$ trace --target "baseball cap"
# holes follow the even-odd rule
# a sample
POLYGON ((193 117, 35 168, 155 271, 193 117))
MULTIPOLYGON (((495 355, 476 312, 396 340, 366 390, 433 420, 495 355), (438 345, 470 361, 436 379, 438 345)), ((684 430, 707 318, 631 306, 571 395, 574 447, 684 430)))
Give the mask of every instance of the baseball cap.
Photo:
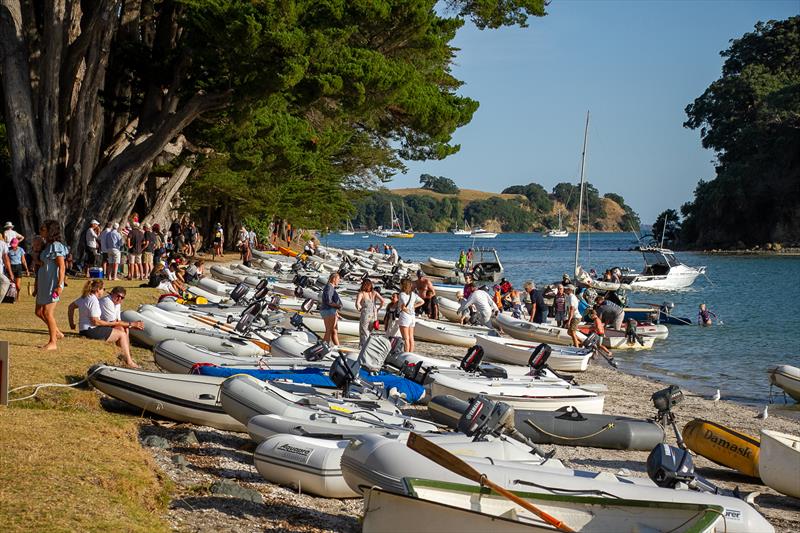
POLYGON ((90 225, 99 225, 99 223, 96 219, 92 219, 90 223, 90 225))
POLYGON ((120 225, 118 222, 116 222, 113 224, 113 228, 115 229, 119 229, 120 225))
POLYGON ((4 229, 13 228, 14 226, 12 222, 9 221, 5 223, 4 228, 4 229))

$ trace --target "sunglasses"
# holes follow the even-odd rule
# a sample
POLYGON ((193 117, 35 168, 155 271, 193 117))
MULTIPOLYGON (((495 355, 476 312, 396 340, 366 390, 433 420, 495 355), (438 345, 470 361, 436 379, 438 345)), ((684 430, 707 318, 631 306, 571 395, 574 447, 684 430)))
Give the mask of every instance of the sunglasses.
POLYGON ((120 300, 124 300, 125 298, 125 296, 120 294, 114 294, 113 296, 118 299, 120 300))

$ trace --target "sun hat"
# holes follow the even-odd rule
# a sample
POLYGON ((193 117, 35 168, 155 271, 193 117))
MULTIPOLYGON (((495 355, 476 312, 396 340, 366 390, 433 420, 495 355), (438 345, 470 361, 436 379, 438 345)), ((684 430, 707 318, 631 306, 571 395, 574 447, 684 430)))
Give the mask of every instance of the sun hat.
POLYGON ((99 223, 96 219, 92 219, 90 223, 90 225, 99 225, 99 223))
POLYGON ((113 224, 113 228, 115 229, 119 229, 120 225, 118 222, 116 222, 113 224))
POLYGON ((4 228, 4 229, 13 228, 14 226, 12 222, 9 221, 5 223, 4 228))

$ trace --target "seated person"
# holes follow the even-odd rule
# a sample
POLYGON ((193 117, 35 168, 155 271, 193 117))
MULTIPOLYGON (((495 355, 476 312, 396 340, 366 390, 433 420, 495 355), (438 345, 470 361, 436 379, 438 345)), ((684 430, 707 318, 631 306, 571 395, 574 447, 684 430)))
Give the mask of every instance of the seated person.
POLYGON ((87 281, 82 292, 82 296, 71 303, 68 308, 68 317, 71 330, 75 329, 74 310, 79 309, 79 334, 88 338, 116 344, 121 351, 118 357, 125 366, 132 368, 139 368, 131 356, 128 328, 143 329, 143 322, 129 322, 118 320, 102 320, 101 315, 101 308, 98 300, 103 296, 104 288, 104 281, 98 279, 87 281))

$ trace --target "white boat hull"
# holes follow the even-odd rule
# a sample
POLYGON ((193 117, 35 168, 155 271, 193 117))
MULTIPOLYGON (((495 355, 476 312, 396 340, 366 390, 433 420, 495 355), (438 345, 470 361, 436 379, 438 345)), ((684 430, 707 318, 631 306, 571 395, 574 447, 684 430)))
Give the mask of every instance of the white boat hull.
POLYGON ((476 343, 476 335, 481 334, 489 334, 490 328, 471 326, 462 326, 449 323, 418 319, 414 329, 414 336, 415 340, 455 346, 470 347, 476 343))
POLYGON ((782 493, 800 499, 800 437, 769 430, 761 430, 761 437, 759 459, 759 474, 763 482, 771 488, 782 493))
POLYGON ((790 365, 780 365, 769 370, 770 382, 784 390, 787 394, 800 403, 800 369, 790 365))
MULTIPOLYGON (((477 345, 482 347, 486 358, 492 361, 517 365, 527 365, 532 353, 541 343, 499 337, 479 335, 477 339, 477 345)), ((551 354, 547 361, 548 366, 557 371, 572 372, 586 371, 593 352, 588 350, 566 347, 553 346, 551 354)))

